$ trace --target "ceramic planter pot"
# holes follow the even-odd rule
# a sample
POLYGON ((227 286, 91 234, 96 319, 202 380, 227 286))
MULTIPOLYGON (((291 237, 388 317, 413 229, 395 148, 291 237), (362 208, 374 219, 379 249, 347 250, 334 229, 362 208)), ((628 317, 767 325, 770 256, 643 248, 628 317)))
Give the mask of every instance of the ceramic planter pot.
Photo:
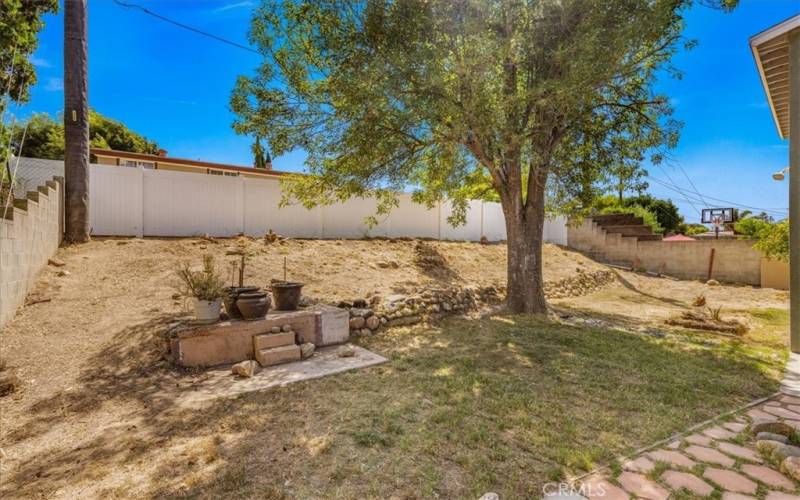
POLYGON ((251 320, 263 318, 266 314, 270 305, 270 300, 266 293, 267 292, 253 292, 249 293, 240 293, 236 301, 236 305, 245 320, 251 320))
POLYGON ((289 282, 272 282, 271 287, 272 294, 275 304, 275 309, 283 311, 290 311, 297 310, 301 296, 301 290, 304 285, 303 283, 289 282))
POLYGON ((261 287, 253 286, 242 287, 234 286, 230 286, 225 288, 225 296, 223 300, 226 312, 230 319, 241 319, 244 317, 236 304, 238 298, 240 294, 258 292, 261 287))
POLYGON ((218 298, 217 300, 211 301, 196 299, 194 304, 196 321, 203 323, 213 323, 219 320, 221 308, 222 298, 218 298))

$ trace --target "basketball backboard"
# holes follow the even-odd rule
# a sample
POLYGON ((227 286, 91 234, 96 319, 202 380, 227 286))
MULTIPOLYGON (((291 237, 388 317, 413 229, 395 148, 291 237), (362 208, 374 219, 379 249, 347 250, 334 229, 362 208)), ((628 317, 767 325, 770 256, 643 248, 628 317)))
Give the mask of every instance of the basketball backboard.
POLYGON ((735 210, 732 208, 704 208, 702 212, 701 222, 707 224, 713 224, 730 223, 735 221, 735 210))

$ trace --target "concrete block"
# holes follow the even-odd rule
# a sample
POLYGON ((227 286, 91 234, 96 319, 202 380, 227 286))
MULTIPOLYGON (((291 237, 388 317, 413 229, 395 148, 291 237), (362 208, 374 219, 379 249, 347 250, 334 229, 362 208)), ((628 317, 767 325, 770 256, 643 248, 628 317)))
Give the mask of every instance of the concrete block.
POLYGON ((316 312, 307 310, 268 314, 265 318, 252 321, 227 321, 209 325, 189 326, 174 333, 178 340, 178 355, 173 354, 179 364, 183 366, 199 367, 233 363, 255 358, 254 336, 270 333, 272 327, 281 327, 287 323, 298 336, 313 336, 318 324, 316 312))
POLYGON ((293 345, 295 345, 295 332, 282 332, 278 333, 261 334, 253 337, 255 351, 272 348, 293 345))
POLYGON ((255 355, 256 359, 262 367, 272 366, 278 364, 301 360, 301 350, 299 345, 292 345, 290 346, 286 346, 264 349, 257 351, 255 355))
POLYGON ((320 337, 319 342, 315 345, 322 346, 343 343, 349 341, 349 315, 346 310, 333 307, 328 307, 319 311, 320 317, 320 337))

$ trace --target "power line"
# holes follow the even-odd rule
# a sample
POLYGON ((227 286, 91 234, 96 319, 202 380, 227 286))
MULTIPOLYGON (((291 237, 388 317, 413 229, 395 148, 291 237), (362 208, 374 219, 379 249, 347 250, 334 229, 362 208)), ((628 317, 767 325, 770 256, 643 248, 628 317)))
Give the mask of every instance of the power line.
MULTIPOLYGON (((727 204, 735 208, 741 208, 764 211, 765 212, 770 212, 780 214, 785 214, 789 209, 756 207, 737 203, 705 195, 708 198, 712 200, 727 204)), ((678 186, 665 181, 653 178, 648 176, 648 178, 666 188, 686 196, 685 192, 678 186)), ((700 201, 699 199, 692 197, 696 201, 700 201)))
MULTIPOLYGON (((781 215, 786 215, 789 209, 777 208, 768 208, 751 206, 713 197, 706 194, 705 197, 718 202, 725 203, 735 208, 742 208, 761 211, 769 213, 773 213, 781 215)), ((686 197, 686 193, 678 186, 676 184, 657 179, 647 175, 647 178, 666 188, 679 193, 686 197)), ((703 201, 693 197, 691 197, 696 201, 703 201)))
POLYGON ((144 13, 179 27, 210 38, 223 43, 260 55, 262 54, 251 47, 229 40, 217 35, 210 33, 204 31, 174 20, 156 13, 140 5, 124 2, 120 0, 114 0, 115 3, 124 8, 129 9, 133 8, 141 10, 144 13))
MULTIPOLYGON (((681 191, 679 191, 683 196, 686 200, 692 207, 696 211, 701 215, 702 211, 696 207, 685 193, 681 191)), ((667 177, 672 184, 672 185, 676 185, 674 181, 665 169, 659 164, 658 166, 667 177)), ((695 201, 697 201, 696 198, 695 201)))
POLYGON ((702 195, 697 188, 689 176, 686 171, 682 166, 680 162, 675 162, 678 166, 694 191, 700 198, 703 201, 704 205, 708 205, 702 195))

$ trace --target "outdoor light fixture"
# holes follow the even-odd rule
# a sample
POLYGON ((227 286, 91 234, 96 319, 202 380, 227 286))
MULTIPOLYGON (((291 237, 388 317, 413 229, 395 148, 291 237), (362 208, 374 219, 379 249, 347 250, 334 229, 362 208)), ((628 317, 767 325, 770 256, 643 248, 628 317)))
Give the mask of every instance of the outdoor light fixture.
POLYGON ((788 174, 791 167, 787 167, 783 169, 773 174, 772 173, 772 178, 777 181, 783 181, 785 178, 786 174, 788 174))

